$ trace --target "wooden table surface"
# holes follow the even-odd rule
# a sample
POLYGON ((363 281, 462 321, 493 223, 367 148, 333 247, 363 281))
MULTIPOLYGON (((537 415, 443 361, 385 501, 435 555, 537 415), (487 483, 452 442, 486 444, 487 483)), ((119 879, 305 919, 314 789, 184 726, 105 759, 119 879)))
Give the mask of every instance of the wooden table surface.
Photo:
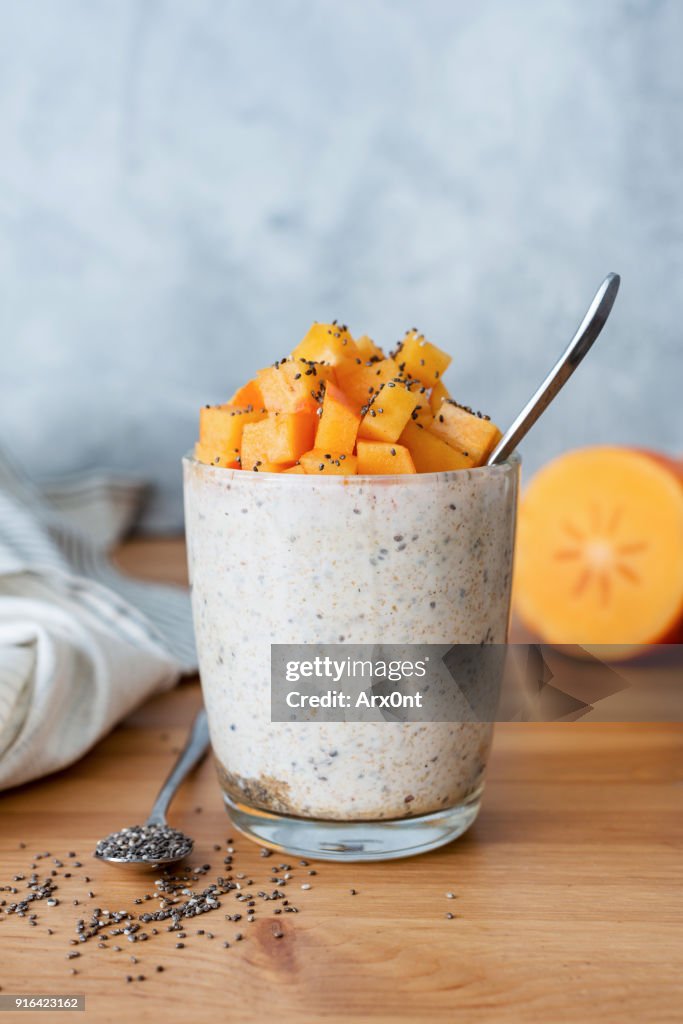
MULTIPOLYGON (((244 909, 230 892, 220 910, 190 921, 183 949, 176 949, 177 935, 163 930, 143 943, 120 942, 121 952, 84 943, 79 959, 66 960, 76 920, 93 908, 144 910, 133 899, 155 890, 149 875, 96 865, 89 856, 96 839, 114 828, 143 819, 200 700, 199 684, 193 679, 145 705, 70 770, 0 796, 0 884, 12 884, 13 874, 54 867, 51 860, 31 861, 34 852, 46 852, 66 862, 69 850, 78 853, 82 868, 57 868, 59 906, 36 905, 37 923, 0 914, 0 994, 85 993, 85 1020, 244 1021, 325 1021, 650 1022, 683 1020, 683 725, 510 724, 498 726, 482 813, 470 833, 452 845, 419 858, 374 864, 316 864, 314 877, 295 858, 286 894, 300 912, 272 916, 272 904, 259 901, 255 923, 225 921, 225 916, 244 909), (239 927, 245 939, 233 941, 239 927)), ((266 887, 272 866, 287 858, 261 858, 258 848, 235 832, 223 810, 212 764, 207 760, 182 789, 172 809, 172 822, 197 837, 195 864, 212 864, 204 885, 222 873, 226 838, 235 836, 234 870, 254 880, 253 892, 266 887)), ((119 554, 120 565, 143 576, 178 581, 185 575, 180 542, 140 542, 129 544, 119 554)), ((45 1014, 9 1012, 7 1019, 46 1020, 45 1014)))

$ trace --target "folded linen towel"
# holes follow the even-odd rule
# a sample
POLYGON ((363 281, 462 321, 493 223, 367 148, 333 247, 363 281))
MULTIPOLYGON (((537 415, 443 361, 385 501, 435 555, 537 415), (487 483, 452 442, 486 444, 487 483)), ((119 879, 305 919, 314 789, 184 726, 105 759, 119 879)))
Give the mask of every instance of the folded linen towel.
POLYGON ((107 558, 107 549, 129 529, 138 512, 145 487, 140 481, 102 476, 75 478, 39 490, 0 452, 0 789, 14 786, 68 766, 84 754, 123 717, 152 694, 170 688, 181 674, 196 670, 189 597, 185 589, 142 582, 123 577, 107 558))

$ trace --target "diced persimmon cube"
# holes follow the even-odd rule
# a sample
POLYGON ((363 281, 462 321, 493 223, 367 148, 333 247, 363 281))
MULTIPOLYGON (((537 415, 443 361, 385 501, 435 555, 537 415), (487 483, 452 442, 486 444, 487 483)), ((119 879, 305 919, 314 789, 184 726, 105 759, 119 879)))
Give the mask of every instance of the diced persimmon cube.
POLYGON ((304 412, 295 414, 281 413, 271 413, 262 421, 247 425, 243 432, 241 452, 241 464, 243 469, 248 470, 252 469, 259 463, 273 463, 278 464, 295 462, 303 453, 312 447, 317 423, 317 414, 304 412))
POLYGON ((416 407, 416 408, 411 416, 412 421, 418 423, 425 428, 430 426, 433 420, 433 416, 428 404, 423 403, 416 407))
POLYGON ((328 381, 325 391, 320 419, 315 438, 315 448, 349 455, 353 453, 361 417, 356 408, 343 391, 332 383, 328 381))
POLYGON ((316 411, 322 396, 321 385, 323 381, 334 380, 334 371, 331 366, 303 360, 286 360, 258 371, 257 379, 265 407, 269 412, 292 413, 316 411))
POLYGON ((314 323, 304 338, 292 353, 292 360, 303 359, 336 365, 348 358, 356 356, 358 352, 355 343, 345 325, 314 323))
POLYGON ((281 463, 264 462, 259 460, 252 468, 252 472, 283 473, 289 471, 292 467, 291 462, 281 463))
POLYGON ((439 379, 431 390, 430 399, 431 414, 436 415, 444 399, 450 398, 450 392, 441 379, 439 379))
POLYGON ((200 409, 199 443, 216 457, 220 457, 221 464, 225 465, 239 458, 242 437, 244 426, 264 419, 265 414, 260 411, 232 407, 228 405, 206 406, 200 409))
POLYGON ((219 466, 223 468, 239 468, 240 464, 235 457, 231 458, 222 454, 221 450, 209 445, 196 442, 194 450, 194 458, 198 461, 208 465, 212 465, 219 466))
POLYGON ((415 466, 408 449, 400 444, 366 440, 359 440, 357 444, 357 452, 358 460, 357 471, 359 475, 412 474, 416 472, 415 466))
POLYGON ((316 448, 300 456, 300 462, 306 474, 315 475, 352 475, 356 474, 357 461, 356 456, 343 453, 316 448))
POLYGON ((409 331, 392 354, 403 373, 422 382, 428 388, 433 387, 451 363, 451 357, 446 353, 429 342, 425 340, 424 336, 414 331, 409 331))
POLYGON ((254 410, 262 410, 264 406, 263 396, 256 380, 251 380, 236 391, 228 403, 230 406, 241 408, 250 408, 254 410))
POLYGON ((359 359, 346 360, 336 367, 337 383, 359 410, 363 407, 368 405, 374 394, 389 380, 401 376, 398 367, 394 360, 390 358, 372 361, 363 361, 359 359))
POLYGON ((359 437, 366 439, 389 442, 397 440, 419 402, 420 396, 409 389, 405 384, 395 381, 388 381, 374 397, 360 424, 359 437))
POLYGON ((292 466, 286 469, 282 470, 283 473, 288 474, 297 474, 304 475, 306 471, 299 461, 292 466))
POLYGON ((428 429, 411 420, 406 426, 398 441, 407 447, 411 454, 418 473, 465 469, 472 467, 475 463, 473 458, 457 451, 440 438, 435 435, 428 429))
POLYGON ((355 341, 356 346, 358 351, 358 355, 363 361, 367 361, 371 359, 385 359, 383 350, 367 335, 363 335, 355 341))
POLYGON ((429 399, 429 390, 418 381, 412 382, 412 378, 408 378, 411 382, 410 386, 412 391, 416 395, 418 402, 410 416, 412 420, 428 427, 433 419, 429 399))
POLYGON ((490 453, 502 436, 497 426, 481 414, 459 405, 451 399, 447 399, 442 402, 429 430, 452 447, 471 457, 475 465, 482 465, 490 453))

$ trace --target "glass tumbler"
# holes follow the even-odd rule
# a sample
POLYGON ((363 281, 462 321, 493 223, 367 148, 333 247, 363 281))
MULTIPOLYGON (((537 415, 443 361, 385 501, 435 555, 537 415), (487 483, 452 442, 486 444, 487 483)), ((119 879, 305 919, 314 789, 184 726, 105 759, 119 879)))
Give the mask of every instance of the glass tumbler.
POLYGON ((493 726, 487 722, 271 722, 271 644, 504 644, 507 638, 519 468, 517 455, 502 465, 449 472, 393 476, 328 476, 260 473, 207 466, 188 456, 183 461, 187 544, 194 621, 202 689, 221 789, 235 826, 261 844, 318 859, 367 860, 404 856, 432 849, 464 833, 478 814, 493 726))

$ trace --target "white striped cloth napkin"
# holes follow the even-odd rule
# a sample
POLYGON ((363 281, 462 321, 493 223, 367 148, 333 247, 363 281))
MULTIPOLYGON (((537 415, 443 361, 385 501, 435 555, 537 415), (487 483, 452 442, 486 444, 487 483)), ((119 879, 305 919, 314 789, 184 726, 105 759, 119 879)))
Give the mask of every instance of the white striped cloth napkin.
POLYGON ((0 789, 18 785, 65 767, 83 755, 123 717, 153 693, 170 688, 182 674, 197 670, 189 598, 185 589, 141 582, 123 576, 112 566, 106 551, 132 526, 146 488, 140 481, 97 476, 74 478, 39 490, 0 452, 0 789))

